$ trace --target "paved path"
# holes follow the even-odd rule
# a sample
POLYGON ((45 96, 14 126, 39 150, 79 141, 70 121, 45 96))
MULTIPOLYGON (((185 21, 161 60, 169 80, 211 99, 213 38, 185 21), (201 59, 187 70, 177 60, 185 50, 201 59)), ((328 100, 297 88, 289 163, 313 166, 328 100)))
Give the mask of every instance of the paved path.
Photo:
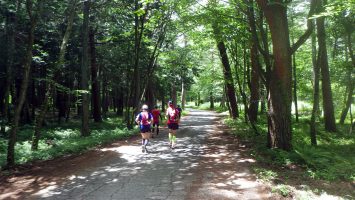
MULTIPOLYGON (((148 149, 150 153, 146 154, 142 153, 138 139, 129 142, 125 145, 115 145, 100 150, 99 156, 93 156, 85 158, 90 160, 86 166, 81 165, 78 170, 69 170, 76 162, 69 162, 64 165, 68 167, 66 173, 60 172, 65 178, 61 178, 61 181, 56 181, 46 178, 46 184, 37 184, 30 193, 26 189, 17 195, 8 196, 24 199, 86 199, 120 199, 124 200, 159 199, 179 200, 184 199, 263 199, 267 198, 263 188, 249 172, 250 163, 254 161, 242 158, 233 139, 228 138, 227 142, 220 137, 214 135, 219 133, 223 135, 223 130, 217 126, 218 115, 212 112, 191 110, 190 115, 184 118, 177 136, 177 145, 174 150, 170 150, 167 140, 167 131, 163 130, 160 135, 152 140, 148 149)), ((56 170, 52 169, 55 177, 56 170)))

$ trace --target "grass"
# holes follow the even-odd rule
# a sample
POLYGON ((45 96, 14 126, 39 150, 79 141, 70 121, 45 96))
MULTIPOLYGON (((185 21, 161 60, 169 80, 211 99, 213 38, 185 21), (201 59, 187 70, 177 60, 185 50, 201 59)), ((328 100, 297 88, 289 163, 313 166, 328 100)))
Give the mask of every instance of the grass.
POLYGON ((321 124, 318 124, 319 129, 317 139, 319 145, 315 147, 310 144, 309 127, 306 119, 301 119, 299 123, 293 122, 293 150, 288 152, 278 149, 268 149, 266 146, 266 135, 267 129, 265 120, 259 120, 257 126, 260 131, 261 129, 262 134, 258 136, 254 134, 250 127, 240 120, 225 119, 225 122, 228 126, 233 128, 234 134, 243 140, 251 141, 253 145, 252 154, 258 161, 269 164, 282 167, 289 167, 293 165, 297 165, 305 168, 307 176, 316 179, 321 179, 329 181, 338 180, 355 181, 355 159, 354 155, 355 149, 355 135, 350 135, 344 130, 347 130, 349 125, 338 125, 338 132, 334 133, 325 132, 321 124))
MULTIPOLYGON (((47 160, 69 154, 76 154, 100 145, 104 145, 113 141, 129 137, 137 133, 138 129, 129 130, 125 128, 121 118, 115 117, 106 119, 100 123, 90 123, 91 136, 81 138, 80 133, 81 122, 77 120, 74 120, 68 123, 64 123, 59 127, 53 124, 50 124, 42 130, 42 136, 39 142, 39 151, 31 151, 31 140, 33 129, 33 127, 29 126, 22 127, 18 133, 17 141, 15 148, 15 164, 22 164, 37 160, 47 160), (49 145, 47 141, 51 141, 49 145)), ((6 164, 7 140, 3 138, 0 138, 0 167, 2 167, 6 164)))
POLYGON ((251 128, 240 119, 225 119, 225 124, 232 128, 232 133, 236 135, 241 141, 251 147, 248 152, 258 161, 252 169, 258 177, 270 186, 272 192, 284 198, 301 199, 354 199, 355 193, 354 189, 355 183, 355 134, 348 134, 349 124, 341 125, 337 124, 338 131, 334 133, 325 132, 322 122, 317 124, 318 130, 317 141, 319 145, 315 147, 311 145, 309 133, 309 119, 305 118, 301 118, 299 122, 292 121, 293 145, 293 150, 288 152, 278 149, 270 149, 266 147, 266 143, 267 123, 264 116, 261 116, 257 125, 260 135, 256 135, 251 128))

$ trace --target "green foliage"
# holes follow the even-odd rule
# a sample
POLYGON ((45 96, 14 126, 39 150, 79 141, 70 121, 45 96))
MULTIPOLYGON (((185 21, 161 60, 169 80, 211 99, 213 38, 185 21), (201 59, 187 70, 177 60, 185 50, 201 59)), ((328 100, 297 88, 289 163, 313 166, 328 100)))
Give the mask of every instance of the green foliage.
POLYGON ((288 186, 281 184, 280 185, 276 185, 278 186, 272 188, 272 192, 275 193, 277 193, 283 196, 284 197, 286 197, 290 195, 291 191, 291 190, 288 186))
POLYGON ((258 175, 258 178, 262 179, 260 180, 266 181, 268 182, 273 180, 273 179, 277 178, 277 173, 271 170, 269 170, 262 168, 255 167, 254 169, 253 167, 253 171, 258 175))
MULTIPOLYGON (((96 123, 91 125, 92 134, 88 137, 80 137, 80 123, 78 122, 67 124, 61 127, 49 128, 43 131, 43 135, 39 143, 39 151, 31 151, 31 144, 30 140, 32 135, 32 127, 23 128, 19 133, 19 141, 16 145, 15 150, 15 155, 16 164, 22 164, 37 160, 49 160, 61 156, 71 154, 76 154, 100 145, 110 143, 115 140, 123 139, 136 134, 138 131, 134 129, 130 130, 123 128, 122 120, 118 118, 109 118, 101 123, 96 123)), ((7 140, 1 139, 0 142, 0 166, 5 166, 7 147, 7 140)))
MULTIPOLYGON (((355 158, 352 156, 355 151, 355 136, 342 132, 343 129, 347 129, 349 125, 339 126, 340 131, 336 133, 325 132, 322 128, 318 136, 318 147, 310 146, 309 127, 306 123, 308 121, 302 121, 298 123, 293 122, 293 142, 294 150, 289 152, 278 149, 271 149, 267 148, 265 139, 266 137, 266 126, 264 122, 259 122, 257 126, 265 133, 257 137, 248 126, 240 120, 225 119, 225 123, 230 127, 233 128, 233 133, 243 140, 254 143, 251 153, 259 162, 287 168, 296 165, 306 168, 305 173, 312 178, 330 180, 347 180, 354 181, 355 173, 355 158)), ((258 172, 261 176, 265 176, 268 174, 259 170, 258 172)))

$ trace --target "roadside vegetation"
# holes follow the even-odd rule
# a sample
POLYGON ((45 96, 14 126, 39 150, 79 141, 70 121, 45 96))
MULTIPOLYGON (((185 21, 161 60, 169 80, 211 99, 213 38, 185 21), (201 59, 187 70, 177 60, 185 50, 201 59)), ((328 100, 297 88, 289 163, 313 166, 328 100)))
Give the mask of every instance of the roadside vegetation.
MULTIPOLYGON (((312 146, 309 131, 309 116, 301 117, 297 123, 293 118, 293 149, 290 151, 285 151, 281 149, 271 149, 267 147, 267 126, 265 114, 261 114, 256 125, 258 134, 253 130, 251 126, 242 119, 233 119, 226 116, 224 123, 231 128, 232 132, 240 141, 245 146, 249 149, 248 153, 258 162, 253 170, 257 175, 259 179, 270 184, 271 191, 279 194, 284 197, 298 197, 295 199, 310 199, 323 195, 325 199, 330 194, 347 199, 353 199, 355 195, 355 159, 354 155, 355 149, 355 133, 349 133, 349 121, 343 125, 337 124, 338 130, 334 133, 327 132, 324 128, 321 123, 317 124, 319 131, 317 136, 318 142, 318 146, 312 146)), ((188 106, 197 109, 211 110, 208 103, 203 103, 198 107, 191 103, 188 106)), ((221 112, 228 112, 218 107, 214 111, 221 112)))
MULTIPOLYGON (((16 155, 15 160, 16 164, 26 164, 40 160, 48 160, 62 156, 69 155, 78 154, 101 145, 112 143, 113 141, 130 137, 138 133, 137 129, 128 130, 125 126, 121 118, 113 115, 105 119, 99 123, 91 123, 90 125, 91 135, 87 137, 81 137, 80 132, 81 122, 78 120, 72 120, 68 123, 62 123, 62 125, 52 124, 48 124, 48 126, 43 129, 43 134, 39 142, 39 146, 37 151, 31 151, 31 139, 33 132, 33 127, 29 125, 21 128, 18 135, 18 143, 16 144, 15 151, 16 155)), ((7 140, 1 138, 0 143, 0 167, 4 167, 6 163, 6 150, 7 140)))

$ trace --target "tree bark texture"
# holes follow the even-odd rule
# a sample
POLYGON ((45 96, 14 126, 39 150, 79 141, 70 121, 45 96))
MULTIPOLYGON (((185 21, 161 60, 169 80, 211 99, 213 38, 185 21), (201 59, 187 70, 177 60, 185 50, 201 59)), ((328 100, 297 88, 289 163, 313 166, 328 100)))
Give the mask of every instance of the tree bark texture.
POLYGON ((91 26, 90 31, 89 37, 90 49, 91 69, 91 87, 92 93, 93 113, 93 117, 95 122, 101 122, 102 120, 101 110, 100 93, 100 85, 98 75, 99 77, 99 72, 97 63, 96 58, 95 36, 95 31, 91 26))
POLYGON ((181 93, 181 107, 184 111, 185 108, 186 100, 186 91, 184 81, 182 81, 182 83, 181 90, 182 88, 181 93))
POLYGON ((317 140, 316 121, 317 115, 319 108, 319 96, 320 98, 319 89, 319 83, 320 69, 316 61, 316 37, 314 33, 312 36, 312 54, 313 74, 313 105, 311 118, 310 125, 310 130, 311 144, 315 146, 317 145, 317 140))
MULTIPOLYGON (((336 131, 336 128, 334 112, 333 100, 332 96, 331 83, 329 72, 329 68, 326 43, 325 21, 325 17, 320 17, 316 19, 317 30, 318 42, 318 52, 317 65, 319 65, 321 72, 323 102, 324 118, 325 128, 327 131, 334 132, 336 131)), ((324 0, 317 0, 318 9, 318 13, 324 10, 322 7, 324 6, 323 4, 324 0)))
POLYGON ((223 68, 224 82, 225 80, 227 98, 228 98, 230 105, 231 112, 231 116, 234 120, 235 119, 239 117, 239 114, 237 102, 235 94, 235 90, 234 83, 232 76, 231 69, 228 57, 226 48, 224 42, 219 41, 218 43, 217 41, 217 45, 220 55, 221 60, 222 62, 223 68))
POLYGON ((249 120, 253 123, 257 121, 258 109, 259 101, 260 97, 259 93, 260 87, 259 88, 260 82, 258 71, 261 67, 258 57, 258 55, 257 47, 254 40, 250 51, 251 55, 251 64, 252 68, 251 73, 250 92, 250 103, 248 111, 249 120))
POLYGON ((279 148, 285 150, 292 150, 291 114, 292 90, 292 67, 290 49, 289 31, 287 17, 287 7, 283 5, 281 0, 275 0, 275 3, 271 4, 266 0, 257 0, 258 4, 263 11, 270 29, 273 47, 274 61, 274 65, 270 72, 269 92, 268 99, 269 110, 268 111, 269 118, 268 123, 269 136, 268 137, 268 146, 271 148, 279 148))
POLYGON ((214 108, 214 98, 212 90, 209 95, 210 101, 210 109, 213 110, 214 108))

